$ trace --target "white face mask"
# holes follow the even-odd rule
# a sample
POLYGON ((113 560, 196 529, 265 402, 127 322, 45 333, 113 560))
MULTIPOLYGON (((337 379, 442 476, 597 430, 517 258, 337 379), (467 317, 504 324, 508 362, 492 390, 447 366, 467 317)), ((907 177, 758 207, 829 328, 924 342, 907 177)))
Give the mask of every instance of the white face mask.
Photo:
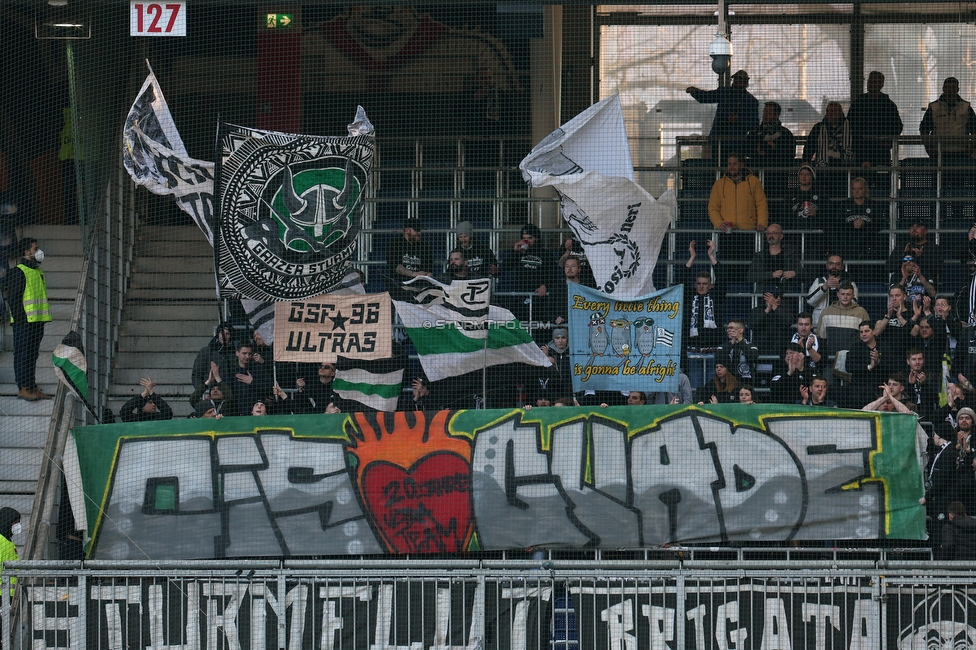
POLYGON ((39 263, 43 261, 45 256, 44 257, 44 253, 42 250, 38 249, 34 255, 34 260, 39 263))
POLYGON ((18 523, 13 524, 11 528, 11 531, 12 535, 16 535, 20 534, 22 530, 22 526, 20 522, 16 522, 18 523))

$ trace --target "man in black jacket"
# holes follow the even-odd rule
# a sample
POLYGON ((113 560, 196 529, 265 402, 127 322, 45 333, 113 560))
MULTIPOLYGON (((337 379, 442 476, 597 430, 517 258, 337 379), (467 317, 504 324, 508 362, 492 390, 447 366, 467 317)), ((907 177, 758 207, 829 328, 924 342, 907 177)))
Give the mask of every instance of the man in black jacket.
POLYGON ((929 462, 925 477, 925 496, 923 500, 929 522, 928 530, 930 539, 934 548, 940 548, 941 537, 947 514, 948 504, 956 500, 955 492, 957 451, 951 441, 935 433, 932 437, 932 443, 929 450, 929 462))
POLYGON ((745 324, 742 319, 730 319, 725 331, 729 340, 719 348, 715 353, 716 363, 722 362, 728 369, 730 374, 734 376, 740 385, 744 383, 754 384, 756 376, 756 368, 759 352, 757 348, 744 340, 745 324))
POLYGON ((871 71, 867 80, 867 92, 853 99, 847 115, 854 141, 855 156, 853 161, 864 167, 880 166, 887 167, 891 165, 892 138, 902 134, 903 124, 897 107, 887 94, 881 92, 886 77, 879 71, 871 71))
POLYGON ((221 322, 218 326, 213 337, 207 346, 200 349, 194 361, 191 374, 191 382, 194 388, 205 382, 211 372, 211 364, 216 362, 218 369, 230 362, 234 355, 233 330, 230 322, 221 322))
POLYGON ((941 543, 936 554, 936 559, 961 561, 962 560, 976 560, 976 519, 967 516, 964 504, 959 501, 953 501, 948 508, 948 522, 943 525, 941 543))
POLYGON ((139 380, 144 390, 139 394, 129 399, 120 410, 120 417, 123 422, 135 422, 169 420, 174 416, 171 408, 162 397, 154 393, 155 384, 149 376, 139 380))

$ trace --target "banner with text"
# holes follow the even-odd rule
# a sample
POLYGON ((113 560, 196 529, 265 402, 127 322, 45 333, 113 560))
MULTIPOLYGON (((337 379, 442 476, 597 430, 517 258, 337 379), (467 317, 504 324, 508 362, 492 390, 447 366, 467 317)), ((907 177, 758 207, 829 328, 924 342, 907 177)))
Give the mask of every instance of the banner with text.
POLYGON ((574 391, 596 390, 619 391, 672 392, 677 390, 681 359, 682 289, 680 285, 630 300, 622 300, 579 284, 570 283, 568 293, 569 339, 574 391))
POLYGON ((275 303, 274 330, 275 334, 274 361, 315 362, 336 362, 338 356, 360 359, 384 359, 392 356, 392 308, 389 293, 376 294, 323 294, 310 299, 275 303))
MULTIPOLYGON (((598 578, 569 571, 531 571, 532 578, 499 576, 484 568, 446 573, 398 566, 391 576, 333 571, 318 564, 310 571, 297 564, 290 572, 253 569, 232 573, 220 567, 205 573, 183 568, 178 574, 137 575, 87 568, 83 573, 46 569, 45 578, 7 566, 2 578, 16 577, 21 625, 34 650, 223 650, 265 650, 273 648, 296 650, 531 650, 574 648, 584 650, 727 650, 731 649, 852 650, 970 649, 976 645, 976 601, 964 572, 906 577, 907 571, 886 570, 882 579, 871 569, 847 568, 843 572, 772 568, 765 577, 745 577, 731 569, 618 571, 608 566, 598 578)), ((0 603, 0 616, 9 621, 5 604, 0 603)), ((11 648, 9 637, 0 642, 11 648)))
POLYGON ((465 551, 527 548, 533 546, 635 548, 677 543, 788 542, 795 540, 925 538, 923 490, 914 416, 785 406, 720 405, 587 408, 582 407, 320 415, 130 423, 75 428, 65 461, 75 520, 92 534, 91 558, 175 559, 465 551))

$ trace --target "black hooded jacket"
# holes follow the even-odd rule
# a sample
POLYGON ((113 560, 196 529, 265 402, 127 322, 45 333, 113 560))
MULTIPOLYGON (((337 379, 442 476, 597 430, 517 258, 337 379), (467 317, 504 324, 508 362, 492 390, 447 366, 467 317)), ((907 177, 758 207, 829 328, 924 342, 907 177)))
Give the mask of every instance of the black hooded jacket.
POLYGON ((21 520, 21 514, 13 508, 9 507, 0 508, 0 534, 8 540, 11 540, 13 535, 11 528, 12 529, 13 524, 21 520))
POLYGON ((210 372, 210 363, 215 362, 219 368, 223 368, 229 358, 234 358, 235 347, 233 342, 226 344, 221 343, 220 338, 224 329, 229 327, 229 324, 221 323, 208 345, 200 349, 194 361, 192 370, 191 379, 194 389, 206 381, 210 372))
POLYGON ((942 544, 939 550, 940 559, 949 560, 976 560, 976 519, 966 516, 954 517, 943 526, 942 544))

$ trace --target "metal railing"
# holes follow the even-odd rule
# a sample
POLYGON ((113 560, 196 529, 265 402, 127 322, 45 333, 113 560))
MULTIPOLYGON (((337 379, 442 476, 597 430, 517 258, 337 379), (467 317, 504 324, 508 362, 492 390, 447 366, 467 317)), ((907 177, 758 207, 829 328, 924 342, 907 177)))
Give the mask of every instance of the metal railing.
MULTIPOLYGON (((125 293, 131 268, 135 231, 134 188, 120 163, 118 174, 105 190, 102 210, 93 215, 83 229, 84 259, 69 329, 80 332, 88 362, 89 402, 99 414, 107 402, 112 368, 122 316, 125 293)), ((77 424, 91 424, 96 421, 63 384, 59 384, 54 399, 51 419, 24 548, 24 557, 32 559, 44 559, 50 539, 53 513, 59 497, 62 473, 62 453, 71 428, 77 424)))
POLYGON ((159 648, 255 650, 271 647, 293 650, 366 648, 423 650, 577 648, 663 649, 752 647, 809 649, 838 647, 877 650, 931 647, 972 647, 976 640, 976 578, 964 562, 919 563, 914 555, 897 550, 846 555, 824 549, 822 554, 773 549, 707 551, 676 548, 660 549, 647 559, 559 560, 550 556, 535 560, 370 560, 176 563, 163 565, 106 562, 59 566, 26 562, 9 564, 1 579, 2 646, 9 650, 159 648), (23 611, 23 625, 11 627, 11 608, 23 611))

